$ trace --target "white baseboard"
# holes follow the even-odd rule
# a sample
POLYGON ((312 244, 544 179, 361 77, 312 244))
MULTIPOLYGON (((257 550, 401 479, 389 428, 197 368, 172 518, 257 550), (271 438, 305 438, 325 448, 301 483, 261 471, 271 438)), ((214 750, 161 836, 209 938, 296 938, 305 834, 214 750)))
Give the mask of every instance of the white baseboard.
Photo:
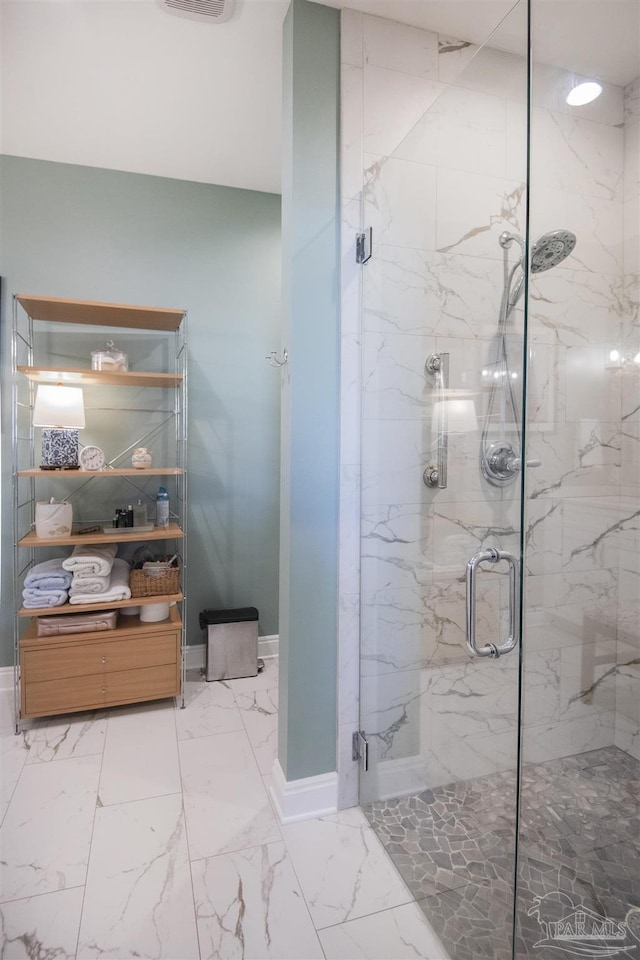
MULTIPOLYGON (((193 670, 204 668, 206 663, 206 644, 193 644, 186 647, 186 667, 193 670)), ((279 635, 267 635, 258 639, 258 657, 263 659, 277 657, 279 649, 279 635)))
POLYGON ((273 775, 270 794, 281 823, 286 824, 334 814, 337 812, 338 790, 338 775, 336 771, 293 781, 286 780, 278 759, 275 760, 273 768, 273 775))
POLYGON ((258 656, 262 659, 279 657, 279 635, 268 635, 258 638, 258 656))
POLYGON ((0 691, 4 691, 13 690, 14 680, 14 673, 12 665, 5 667, 0 667, 0 691))

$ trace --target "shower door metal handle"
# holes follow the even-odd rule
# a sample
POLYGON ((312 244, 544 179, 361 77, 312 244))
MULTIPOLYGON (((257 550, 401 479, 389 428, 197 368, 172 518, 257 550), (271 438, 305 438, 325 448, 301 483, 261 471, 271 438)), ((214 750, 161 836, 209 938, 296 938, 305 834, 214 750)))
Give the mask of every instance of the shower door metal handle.
POLYGON ((490 548, 477 554, 468 561, 466 571, 466 609, 467 647, 471 654, 477 657, 489 657, 494 659, 513 650, 519 642, 519 618, 517 614, 519 591, 519 562, 510 552, 490 548), (509 564, 509 636, 500 643, 491 643, 478 647, 476 643, 476 578, 479 565, 484 562, 496 564, 503 560, 509 564))

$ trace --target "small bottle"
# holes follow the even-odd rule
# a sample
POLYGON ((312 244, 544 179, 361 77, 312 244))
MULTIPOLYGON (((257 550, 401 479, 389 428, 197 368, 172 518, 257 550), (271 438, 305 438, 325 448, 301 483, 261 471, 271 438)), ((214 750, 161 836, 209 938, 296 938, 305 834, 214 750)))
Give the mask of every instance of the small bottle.
POLYGON ((134 520, 133 507, 130 503, 127 508, 127 527, 134 527, 134 520))
POLYGON ((140 498, 137 504, 133 508, 133 527, 141 527, 147 525, 147 508, 140 498))
POLYGON ((156 526, 165 528, 169 526, 169 495, 165 487, 161 486, 156 497, 156 526))

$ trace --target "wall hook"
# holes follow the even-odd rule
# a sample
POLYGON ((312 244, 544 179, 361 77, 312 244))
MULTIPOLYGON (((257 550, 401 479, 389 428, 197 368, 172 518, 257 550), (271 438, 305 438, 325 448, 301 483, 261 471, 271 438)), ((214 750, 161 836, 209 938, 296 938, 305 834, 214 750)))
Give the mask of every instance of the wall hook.
POLYGON ((288 352, 285 347, 282 354, 282 360, 278 359, 276 350, 271 351, 270 355, 266 356, 265 358, 271 366, 276 367, 281 367, 285 365, 288 361, 288 352))

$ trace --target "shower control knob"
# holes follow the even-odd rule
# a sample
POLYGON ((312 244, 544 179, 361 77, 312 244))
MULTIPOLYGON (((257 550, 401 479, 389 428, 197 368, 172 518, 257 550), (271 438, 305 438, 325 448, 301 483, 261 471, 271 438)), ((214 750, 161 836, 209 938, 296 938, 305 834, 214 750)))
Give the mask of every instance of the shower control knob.
MULTIPOLYGON (((486 480, 496 487, 511 482, 522 468, 522 458, 516 455, 511 443, 507 441, 498 441, 491 444, 482 460, 482 470, 486 480)), ((532 459, 525 461, 528 468, 539 467, 542 462, 538 459, 532 459)))

